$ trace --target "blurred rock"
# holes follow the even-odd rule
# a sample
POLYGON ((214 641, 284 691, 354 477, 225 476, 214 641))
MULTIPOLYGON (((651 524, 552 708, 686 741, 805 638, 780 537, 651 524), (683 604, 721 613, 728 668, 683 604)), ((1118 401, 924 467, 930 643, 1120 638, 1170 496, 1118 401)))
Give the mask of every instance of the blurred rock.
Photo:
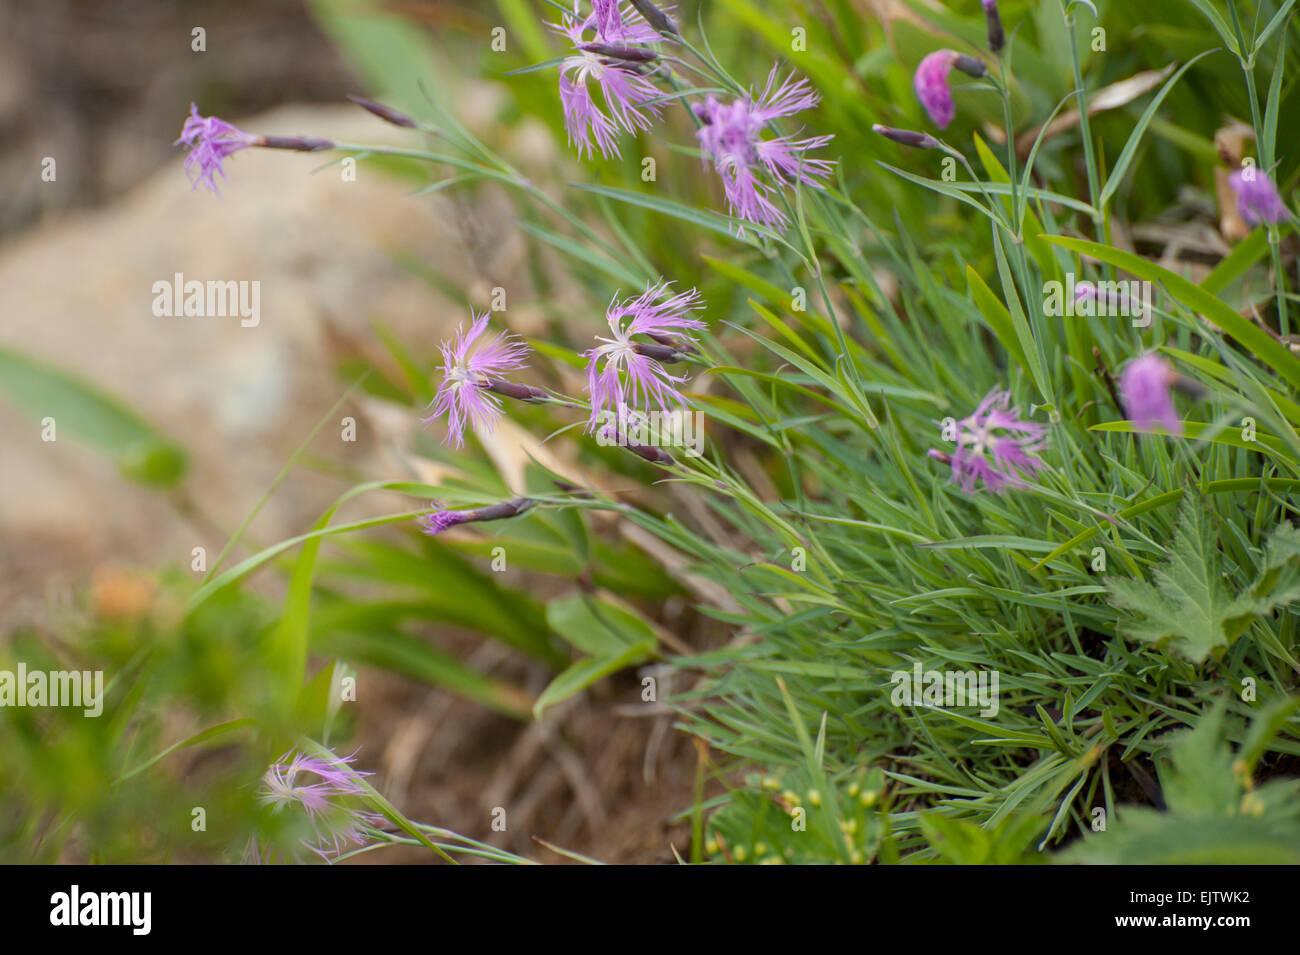
MULTIPOLYGON (((106 457, 61 435, 57 443, 42 443, 38 424, 0 401, 0 426, 6 436, 0 491, 0 609, 22 596, 41 597, 52 583, 83 580, 101 562, 189 565, 191 548, 204 545, 211 560, 313 426, 344 390, 333 371, 340 352, 373 347, 372 319, 380 319, 420 355, 430 356, 436 343, 467 314, 465 305, 440 299, 402 260, 407 259, 457 282, 476 276, 445 197, 411 197, 411 187, 362 162, 352 183, 322 155, 248 149, 227 161, 221 198, 189 187, 178 150, 171 164, 110 208, 78 214, 24 235, 0 252, 0 344, 83 376, 134 408, 192 454, 186 494, 206 520, 186 522, 162 493, 129 484, 106 457), (238 317, 155 317, 153 285, 180 272, 186 280, 260 282, 260 324, 242 328, 238 317)), ((352 107, 298 107, 237 121, 244 128, 262 133, 315 135, 356 142, 411 142, 409 136, 352 107)), ((264 544, 306 529, 345 484, 300 469, 253 526, 253 540, 264 544)), ((311 451, 361 471, 374 456, 376 440, 355 408, 338 413, 358 415, 357 442, 344 442, 340 424, 327 424, 311 451)), ((491 232, 491 223, 478 214, 475 224, 491 232)))
POLYGON ((42 0, 0 0, 0 176, 7 186, 0 193, 0 234, 14 233, 49 215, 91 204, 101 204, 126 191, 169 160, 169 147, 191 98, 221 115, 250 115, 282 103, 336 102, 359 87, 340 55, 312 21, 308 5, 294 0, 189 0, 183 3, 162 3, 157 0, 42 0), (59 159, 58 182, 42 182, 36 174, 47 155, 59 159), (204 29, 204 51, 193 50, 192 30, 204 29))

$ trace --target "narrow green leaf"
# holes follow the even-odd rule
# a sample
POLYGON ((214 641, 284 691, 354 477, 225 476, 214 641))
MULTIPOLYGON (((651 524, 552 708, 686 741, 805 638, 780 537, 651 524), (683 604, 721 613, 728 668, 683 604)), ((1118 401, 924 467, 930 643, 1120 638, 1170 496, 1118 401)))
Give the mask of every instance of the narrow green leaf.
POLYGON ((1219 50, 1209 50, 1198 55, 1187 62, 1165 82, 1144 111, 1115 163, 1099 198, 1099 204, 1104 209, 1121 184, 1125 174, 1135 156, 1147 129, 1163 101, 1179 80, 1197 61, 1219 50))

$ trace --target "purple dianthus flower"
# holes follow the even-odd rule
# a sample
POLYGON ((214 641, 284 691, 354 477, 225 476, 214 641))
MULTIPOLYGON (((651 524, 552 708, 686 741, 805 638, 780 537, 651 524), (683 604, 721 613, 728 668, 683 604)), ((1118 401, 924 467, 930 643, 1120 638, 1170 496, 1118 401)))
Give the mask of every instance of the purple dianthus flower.
POLYGON ((1229 183, 1236 196, 1239 213, 1243 221, 1252 228, 1262 224, 1277 224, 1289 219, 1289 212, 1272 179, 1263 170, 1251 168, 1238 170, 1230 175, 1229 183))
POLYGON ((451 528, 462 524, 487 522, 515 517, 529 510, 536 503, 527 497, 517 497, 512 499, 473 509, 457 510, 442 509, 440 505, 434 502, 440 509, 419 519, 422 530, 430 536, 436 536, 451 528))
POLYGON ((975 78, 985 75, 985 65, 978 59, 960 54, 948 48, 930 53, 919 64, 914 76, 914 87, 918 98, 933 122, 942 130, 947 128, 955 117, 956 109, 949 83, 949 74, 954 67, 975 78))
MULTIPOLYGON (((1020 419, 1018 409, 1010 408, 1010 393, 993 389, 981 402, 972 414, 959 422, 955 450, 950 460, 953 479, 967 494, 976 491, 981 482, 987 490, 999 491, 1009 486, 1024 486, 1023 476, 1032 475, 1045 466, 1037 454, 1046 447, 1046 429, 1043 425, 1020 419)), ((931 457, 942 458, 932 452, 931 457)))
POLYGON ((325 858, 338 853, 348 841, 359 846, 365 843, 363 828, 382 824, 383 817, 345 804, 341 799, 361 795, 366 791, 361 779, 372 774, 354 769, 351 764, 356 756, 340 757, 331 755, 327 758, 307 755, 301 752, 290 752, 285 754, 263 775, 261 801, 279 811, 296 804, 306 815, 317 838, 303 843, 312 851, 325 858))
POLYGON ((215 194, 220 194, 214 178, 219 174, 224 179, 223 162, 230 155, 250 147, 257 147, 304 152, 312 152, 335 148, 335 142, 315 137, 253 135, 215 116, 205 117, 200 115, 196 105, 192 103, 191 112, 184 124, 179 139, 172 145, 185 145, 188 151, 183 165, 194 187, 203 184, 215 194))
POLYGON ((476 343, 486 329, 490 314, 475 316, 471 313, 473 320, 467 333, 461 325, 454 339, 443 343, 441 347, 444 377, 435 395, 433 411, 425 423, 446 415, 448 419, 447 443, 462 448, 467 425, 489 434, 501 412, 500 398, 494 393, 505 384, 499 380, 505 373, 524 368, 528 347, 524 342, 508 334, 499 333, 476 347, 476 343))
POLYGON ((215 116, 205 117, 200 115, 196 105, 192 103, 191 112, 184 123, 180 136, 174 145, 184 145, 189 148, 183 164, 186 172, 195 188, 202 184, 206 186, 215 194, 220 194, 214 178, 219 174, 224 179, 223 162, 228 156, 257 144, 259 138, 215 116))
POLYGON ((1164 358, 1154 353, 1149 353, 1129 362, 1122 371, 1119 384, 1121 396, 1127 414, 1136 427, 1145 431, 1161 428, 1171 434, 1182 435, 1183 425, 1175 410, 1171 390, 1177 379, 1177 374, 1164 358))
POLYGON ((672 404, 683 404, 684 399, 677 387, 685 378, 672 375, 662 363, 678 356, 677 348, 690 344, 685 331, 705 327, 703 322, 690 316, 691 312, 704 307, 699 293, 693 289, 660 300, 670 289, 669 282, 649 286, 640 296, 620 301, 616 295, 606 312, 612 338, 596 337, 601 345, 584 353, 588 360, 588 386, 591 408, 588 430, 593 432, 609 413, 620 414, 643 405, 655 405, 666 412, 672 404), (636 335, 647 336, 652 342, 643 343, 633 340, 636 335))
POLYGON ((763 169, 778 186, 801 184, 817 188, 833 168, 833 161, 808 158, 806 154, 831 142, 830 134, 799 139, 792 135, 762 137, 771 122, 817 106, 820 99, 806 79, 795 80, 793 74, 776 87, 777 67, 773 66, 762 93, 723 104, 711 95, 693 108, 702 125, 697 134, 700 145, 721 176, 729 209, 735 217, 764 226, 783 228, 787 219, 770 198, 772 187, 757 177, 763 169))
POLYGON ((648 129, 660 115, 661 107, 655 101, 663 94, 642 72, 656 56, 651 46, 662 39, 635 10, 621 10, 617 0, 599 0, 585 18, 580 12, 580 0, 575 0, 573 16, 565 15, 561 24, 550 24, 572 42, 575 51, 560 63, 559 87, 568 139, 588 159, 596 148, 606 157, 620 154, 617 140, 620 130, 630 133, 648 129), (600 88, 604 108, 594 99, 590 86, 592 81, 600 88))

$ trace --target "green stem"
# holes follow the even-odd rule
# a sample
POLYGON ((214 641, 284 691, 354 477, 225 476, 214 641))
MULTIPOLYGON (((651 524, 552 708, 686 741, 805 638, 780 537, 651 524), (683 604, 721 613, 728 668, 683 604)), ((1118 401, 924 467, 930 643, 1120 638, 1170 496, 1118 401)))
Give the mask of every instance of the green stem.
POLYGON ((1091 205, 1095 210, 1093 218, 1096 242, 1106 242, 1105 227, 1105 213, 1099 204, 1100 188, 1099 174, 1090 127, 1087 99, 1079 56, 1075 29, 1076 23, 1074 16, 1069 12, 1067 7, 1064 11, 1069 40, 1077 109, 1084 153, 1091 205))
MULTIPOLYGON (((1229 0, 1229 10, 1240 51, 1239 60, 1246 83, 1259 163, 1258 173, 1267 175, 1273 164, 1273 151, 1265 136, 1254 74, 1254 49, 1247 55, 1247 47, 1237 12, 1235 0, 1229 0)), ((1280 333, 1284 336, 1289 335, 1289 312, 1287 300, 1286 277, 1280 250, 1280 232, 1276 226, 1269 226, 1269 244, 1275 280, 1280 333)), ((1285 50, 1278 54, 1285 55, 1285 50)))

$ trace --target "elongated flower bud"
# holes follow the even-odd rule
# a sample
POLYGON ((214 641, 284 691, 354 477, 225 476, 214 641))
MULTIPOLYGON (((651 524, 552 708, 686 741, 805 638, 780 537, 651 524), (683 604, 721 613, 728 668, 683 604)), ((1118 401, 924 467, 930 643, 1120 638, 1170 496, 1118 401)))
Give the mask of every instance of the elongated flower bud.
POLYGON ((265 148, 310 152, 333 149, 335 145, 333 141, 321 138, 305 137, 265 136, 258 136, 254 145, 265 148))
POLYGON ((876 124, 872 127, 874 132, 900 144, 914 148, 931 149, 941 148, 939 141, 929 134, 917 131, 907 130, 876 124))
POLYGON ((515 517, 531 508, 535 502, 527 497, 519 497, 484 507, 458 511, 440 510, 421 518, 421 525, 425 533, 431 536, 435 536, 452 527, 468 523, 478 523, 515 517))
POLYGON ((647 63, 652 62, 658 58, 658 54, 652 49, 596 42, 580 44, 579 49, 616 60, 623 60, 638 63, 647 63))
POLYGON ((417 124, 411 117, 392 108, 364 97, 350 95, 347 99, 388 123, 405 128, 416 128, 417 124))
POLYGON ((528 402, 546 400, 549 396, 543 389, 498 379, 490 382, 485 386, 486 390, 517 400, 528 402))
POLYGON ((655 360, 661 363, 672 363, 681 361, 687 358, 689 354, 670 345, 655 343, 634 342, 633 348, 636 353, 655 360))
POLYGON ((952 456, 936 449, 930 449, 927 453, 930 458, 939 462, 945 465, 951 465, 952 461, 952 456))
POLYGON ((982 0, 982 5, 986 15, 988 43, 990 51, 996 54, 1003 48, 1005 41, 1005 35, 996 0, 982 0))
POLYGON ((977 58, 962 54, 957 56, 952 65, 960 71, 975 78, 982 78, 987 72, 987 67, 983 62, 977 58))
POLYGON ((674 458, 664 450, 656 447, 640 444, 623 436, 619 443, 651 464, 662 466, 672 466, 675 462, 674 458))
POLYGON ((649 0, 630 0, 633 6, 653 29, 662 35, 678 36, 679 32, 675 23, 666 13, 649 0))
POLYGON ((681 353, 692 353, 696 350, 693 344, 689 340, 679 336, 655 332, 645 332, 646 336, 660 344, 672 348, 681 353))

